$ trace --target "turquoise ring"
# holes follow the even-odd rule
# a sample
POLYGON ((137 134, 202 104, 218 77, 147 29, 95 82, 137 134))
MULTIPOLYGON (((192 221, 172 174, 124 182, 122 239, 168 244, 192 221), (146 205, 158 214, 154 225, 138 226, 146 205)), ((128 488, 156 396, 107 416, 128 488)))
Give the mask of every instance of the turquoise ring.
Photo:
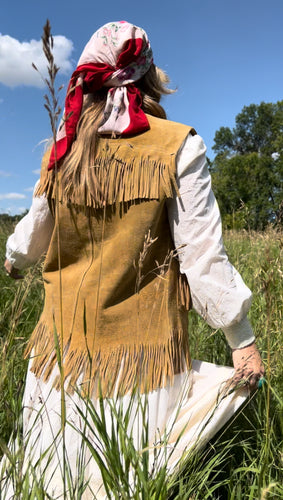
POLYGON ((261 377, 258 382, 258 387, 259 389, 263 387, 263 385, 267 383, 266 379, 263 377, 261 377))

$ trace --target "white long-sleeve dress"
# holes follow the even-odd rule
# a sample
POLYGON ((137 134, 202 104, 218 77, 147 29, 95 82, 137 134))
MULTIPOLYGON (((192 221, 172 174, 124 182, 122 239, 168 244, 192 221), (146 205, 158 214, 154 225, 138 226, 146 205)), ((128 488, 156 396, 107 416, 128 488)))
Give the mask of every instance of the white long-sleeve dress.
MULTIPOLYGON (((186 274, 190 286, 193 308, 214 328, 222 328, 231 348, 242 348, 253 342, 254 336, 247 315, 251 302, 251 293, 238 273, 230 263, 223 247, 221 223, 219 210, 211 188, 211 181, 206 162, 206 148, 200 136, 189 134, 177 154, 177 180, 180 196, 167 200, 168 216, 175 247, 183 249, 179 255, 181 272, 186 274)), ((130 425, 135 446, 140 449, 141 424, 142 414, 137 409, 146 398, 147 402, 148 438, 152 465, 156 451, 154 443, 167 433, 166 443, 163 447, 163 463, 166 458, 169 471, 173 469, 183 454, 194 446, 204 444, 225 424, 246 399, 248 392, 246 388, 232 390, 231 379, 234 373, 233 368, 220 366, 202 361, 193 361, 191 371, 176 375, 172 384, 135 399, 131 412, 132 417, 130 425)), ((35 463, 44 451, 49 448, 58 434, 56 451, 45 472, 48 493, 56 497, 62 495, 62 473, 61 468, 63 448, 60 443, 61 415, 61 393, 52 388, 56 370, 47 382, 39 379, 28 369, 24 398, 24 433, 27 443, 26 455, 35 463)), ((15 267, 21 269, 34 263, 47 249, 55 225, 45 196, 34 199, 29 213, 21 220, 8 240, 6 256, 15 267)), ((86 411, 83 399, 78 394, 66 395, 66 418, 68 423, 65 429, 65 437, 67 458, 75 478, 79 453, 83 446, 79 430, 83 425, 77 408, 86 411)), ((85 455, 85 477, 90 482, 82 498, 106 498, 99 468, 86 450, 85 455)), ((110 432, 113 401, 104 401, 104 408, 110 432)), ((114 403, 122 405, 124 412, 129 405, 131 397, 127 395, 114 403)), ((97 442, 92 428, 88 428, 85 432, 91 441, 97 442)), ((47 459, 43 459, 39 467, 43 472, 47 459)), ((98 401, 93 400, 94 407, 99 411, 98 401)), ((11 488, 6 497, 11 496, 11 488)))

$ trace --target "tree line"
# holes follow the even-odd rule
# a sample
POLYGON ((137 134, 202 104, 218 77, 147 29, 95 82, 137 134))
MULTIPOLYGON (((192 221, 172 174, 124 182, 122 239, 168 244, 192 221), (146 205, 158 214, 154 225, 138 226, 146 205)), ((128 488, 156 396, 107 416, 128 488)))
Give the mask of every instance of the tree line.
POLYGON ((263 102, 259 105, 253 104, 244 107, 240 113, 235 117, 235 128, 221 127, 215 133, 213 149, 216 155, 213 161, 208 161, 212 177, 213 188, 222 214, 223 224, 225 228, 241 229, 264 230, 268 224, 282 225, 283 221, 283 120, 283 100, 276 103, 267 103, 263 102))

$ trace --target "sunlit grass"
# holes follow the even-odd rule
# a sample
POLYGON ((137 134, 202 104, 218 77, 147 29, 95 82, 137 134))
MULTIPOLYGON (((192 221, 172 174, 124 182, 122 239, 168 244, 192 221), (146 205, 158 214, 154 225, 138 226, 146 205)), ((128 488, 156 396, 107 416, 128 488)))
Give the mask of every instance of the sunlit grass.
MULTIPOLYGON (((142 454, 134 448, 127 425, 119 413, 114 425, 115 435, 108 435, 103 426, 103 418, 89 401, 89 418, 86 423, 86 428, 92 425, 106 445, 103 454, 107 466, 103 472, 109 498, 196 499, 214 498, 241 499, 264 499, 283 498, 282 483, 282 433, 283 429, 282 408, 282 375, 283 371, 282 348, 282 234, 270 230, 263 234, 237 233, 230 232, 225 235, 225 244, 230 258, 254 292, 254 297, 250 317, 265 362, 268 384, 256 394, 246 409, 202 451, 188 456, 181 467, 173 476, 168 475, 165 467, 153 471, 148 466, 147 451, 142 454), (129 469, 134 470, 134 481, 129 481, 129 469)), ((7 443, 11 433, 21 441, 21 404, 26 366, 23 355, 26 342, 38 319, 43 303, 43 288, 39 265, 27 272, 24 281, 14 282, 3 273, 0 277, 1 290, 0 309, 0 340, 1 344, 0 367, 0 409, 1 443, 7 443)), ((190 341, 194 358, 231 366, 230 351, 221 332, 214 332, 193 311, 190 315, 190 341)), ((48 498, 44 492, 44 474, 39 478, 33 466, 26 471, 22 470, 23 450, 20 446, 11 458, 12 475, 17 485, 18 498, 48 498)), ((79 466, 81 471, 75 479, 68 471, 68 461, 66 461, 66 498, 75 499, 82 498, 85 487, 83 461, 79 466)), ((0 257, 4 260, 6 238, 13 228, 6 223, 0 230, 0 257)), ((81 437, 98 464, 101 459, 92 448, 87 433, 81 437)), ((146 451, 146 419, 144 419, 144 447, 146 451)), ((0 499, 5 499, 2 482, 0 499)))

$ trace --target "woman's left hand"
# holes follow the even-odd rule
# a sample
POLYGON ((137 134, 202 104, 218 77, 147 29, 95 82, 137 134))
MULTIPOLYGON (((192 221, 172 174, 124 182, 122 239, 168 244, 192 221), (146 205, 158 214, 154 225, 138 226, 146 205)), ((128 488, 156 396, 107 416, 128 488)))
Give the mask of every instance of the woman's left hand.
POLYGON ((264 367, 262 361, 261 356, 257 348, 255 343, 253 343, 246 347, 239 349, 232 349, 232 355, 235 372, 234 380, 237 382, 244 380, 251 390, 257 389, 259 380, 264 374, 264 367))
POLYGON ((5 268, 8 276, 16 280, 25 278, 24 277, 24 276, 20 274, 18 269, 14 267, 8 259, 6 259, 4 265, 5 268))

